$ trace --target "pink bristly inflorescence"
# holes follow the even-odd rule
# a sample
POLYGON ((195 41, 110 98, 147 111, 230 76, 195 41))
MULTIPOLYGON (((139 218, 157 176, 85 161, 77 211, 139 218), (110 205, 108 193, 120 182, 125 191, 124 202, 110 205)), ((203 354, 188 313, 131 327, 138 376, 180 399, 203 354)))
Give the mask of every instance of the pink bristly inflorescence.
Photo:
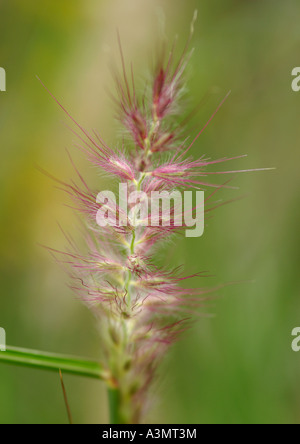
MULTIPOLYGON (((96 222, 98 210, 105 204, 97 202, 97 193, 91 190, 78 171, 80 184, 63 184, 65 189, 73 198, 76 207, 86 219, 86 235, 87 251, 84 255, 69 237, 70 250, 63 254, 62 262, 70 266, 73 282, 72 287, 80 297, 94 312, 99 322, 103 355, 110 377, 109 384, 119 393, 119 416, 124 423, 136 423, 141 421, 158 364, 171 345, 188 326, 195 310, 206 300, 209 289, 186 288, 183 284, 188 277, 183 277, 181 268, 170 270, 155 265, 155 253, 161 244, 181 229, 171 224, 167 226, 136 225, 122 208, 117 207, 118 224, 113 222, 101 227, 96 222)), ((126 184, 129 193, 133 191, 144 192, 148 195, 154 191, 171 191, 183 187, 199 189, 220 186, 202 178, 214 173, 207 171, 207 167, 230 160, 226 158, 213 161, 202 156, 195 161, 188 152, 199 136, 190 144, 180 139, 182 133, 174 126, 184 85, 183 76, 190 54, 187 46, 178 62, 174 63, 174 49, 164 62, 162 57, 155 70, 150 94, 145 93, 139 100, 137 93, 132 68, 129 76, 122 54, 123 77, 116 76, 119 117, 135 148, 125 150, 125 141, 119 150, 110 148, 96 133, 90 134, 75 122, 80 131, 81 148, 93 165, 126 184)))

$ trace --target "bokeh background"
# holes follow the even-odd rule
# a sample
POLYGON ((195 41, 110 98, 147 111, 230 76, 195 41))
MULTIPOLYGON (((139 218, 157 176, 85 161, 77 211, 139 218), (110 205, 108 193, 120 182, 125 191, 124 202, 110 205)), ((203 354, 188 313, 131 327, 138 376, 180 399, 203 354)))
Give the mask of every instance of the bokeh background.
MULTIPOLYGON (((36 163, 66 181, 75 176, 64 148, 69 148, 80 169, 101 189, 105 184, 73 146, 74 137, 64 125, 68 120, 36 79, 37 74, 81 124, 87 128, 97 128, 109 144, 117 144, 120 134, 112 103, 107 93, 112 87, 109 65, 112 59, 118 60, 116 29, 120 31, 127 61, 132 61, 141 81, 148 76, 151 58, 160 40, 165 38, 171 43, 178 34, 178 53, 186 41, 193 12, 197 7, 199 14, 193 44, 195 51, 188 72, 188 104, 191 108, 207 97, 190 124, 192 134, 204 124, 228 90, 232 90, 231 97, 194 147, 194 154, 207 154, 214 158, 248 153, 248 158, 235 161, 234 168, 277 167, 277 171, 239 175, 233 180, 239 191, 222 192, 221 199, 243 196, 242 200, 220 208, 207 223, 205 235, 199 239, 180 239, 163 254, 174 264, 184 263, 188 273, 209 270, 215 277, 200 281, 201 285, 238 281, 245 282, 227 287, 206 308, 196 324, 173 349, 162 368, 157 402, 146 421, 156 423, 300 423, 300 355, 291 351, 291 330, 300 325, 299 260, 299 185, 300 95, 291 90, 291 69, 299 64, 300 30, 300 4, 298 0, 97 0, 25 0, 0 1, 0 64, 7 72, 7 93, 0 93, 0 133, 1 151, 0 174, 0 265, 1 269, 0 326, 6 328, 8 345, 98 358, 101 346, 93 317, 66 287, 66 275, 38 244, 46 244, 62 250, 66 243, 56 222, 78 237, 78 223, 71 210, 64 205, 65 197, 48 178, 37 171, 36 163)), ((67 419, 58 375, 29 369, 0 365, 0 423, 65 423, 67 419)), ((107 423, 108 417, 106 393, 101 383, 66 375, 65 380, 75 423, 107 423)))

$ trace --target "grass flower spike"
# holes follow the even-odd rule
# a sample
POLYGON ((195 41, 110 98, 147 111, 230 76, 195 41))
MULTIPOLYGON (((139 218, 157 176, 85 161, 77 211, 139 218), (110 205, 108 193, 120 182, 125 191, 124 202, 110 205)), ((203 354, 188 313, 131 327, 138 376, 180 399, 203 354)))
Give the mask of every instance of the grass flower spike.
POLYGON ((159 364, 171 345, 189 326, 195 310, 204 303, 212 289, 202 288, 188 288, 185 283, 189 278, 202 275, 185 276, 181 267, 171 270, 166 267, 160 268, 156 262, 156 254, 162 243, 184 228, 175 224, 175 204, 171 204, 170 224, 164 224, 162 211, 158 209, 149 222, 150 210, 142 215, 141 204, 144 199, 151 201, 153 192, 168 192, 181 191, 185 188, 203 190, 213 187, 217 189, 223 186, 210 182, 209 175, 231 173, 236 171, 210 171, 210 167, 230 161, 235 158, 209 160, 203 155, 194 160, 188 152, 202 132, 190 143, 180 139, 181 131, 174 123, 179 112, 184 83, 184 72, 190 57, 189 41, 178 62, 175 61, 174 48, 166 59, 161 56, 154 73, 150 92, 138 97, 132 68, 129 75, 122 53, 122 76, 115 74, 117 94, 118 115, 128 134, 119 150, 109 147, 97 133, 90 134, 72 119, 77 126, 81 149, 93 165, 119 181, 125 188, 123 200, 127 200, 128 209, 111 199, 109 194, 103 199, 99 199, 98 192, 91 189, 78 171, 79 185, 60 182, 65 191, 72 196, 75 207, 86 219, 86 251, 82 252, 68 236, 69 249, 65 252, 51 250, 61 262, 68 266, 73 281, 72 288, 91 309, 98 320, 103 358, 109 381, 114 422, 123 423, 138 423, 144 420, 144 415, 149 403, 149 395, 159 364), (103 223, 99 225, 99 214, 103 215, 103 223), (137 198, 134 202, 129 198, 133 193, 137 198))

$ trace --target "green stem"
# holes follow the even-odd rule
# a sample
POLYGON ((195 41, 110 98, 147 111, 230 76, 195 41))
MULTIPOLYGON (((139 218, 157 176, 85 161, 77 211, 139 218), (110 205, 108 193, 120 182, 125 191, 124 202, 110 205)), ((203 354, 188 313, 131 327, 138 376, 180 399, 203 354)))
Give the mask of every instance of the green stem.
POLYGON ((159 121, 156 115, 153 121, 147 138, 145 141, 145 146, 146 158, 150 156, 152 154, 151 151, 151 139, 154 133, 157 128, 157 125, 159 125, 159 121))
POLYGON ((135 247, 136 233, 134 229, 132 236, 132 239, 130 249, 131 254, 133 255, 135 251, 135 247))
MULTIPOLYGON (((130 424, 131 422, 130 413, 125 413, 126 411, 123 404, 127 402, 130 397, 124 401, 119 388, 109 388, 108 391, 110 418, 110 424, 130 424)), ((131 313, 131 284, 133 276, 132 272, 129 269, 124 280, 124 286, 126 293, 129 310, 131 313)), ((136 226, 134 221, 134 227, 131 240, 128 246, 128 256, 134 256, 137 238, 136 226)), ((128 322, 124 319, 121 319, 122 328, 124 333, 123 350, 125 353, 129 341, 126 322, 128 322)), ((135 181, 137 191, 141 191, 142 185, 147 174, 142 173, 138 181, 135 181)), ((149 137, 145 142, 146 156, 148 158, 151 153, 151 141, 149 137)), ((153 123, 150 136, 152 136, 157 124, 153 123)))
POLYGON ((120 397, 120 393, 118 389, 110 388, 108 390, 109 405, 110 419, 110 424, 114 425, 119 424, 124 424, 124 422, 120 413, 120 404, 121 406, 120 397))
POLYGON ((60 370, 66 373, 109 381, 109 373, 105 370, 103 368, 100 363, 84 359, 49 353, 12 347, 7 347, 6 351, 0 352, 0 363, 10 364, 58 372, 60 370))

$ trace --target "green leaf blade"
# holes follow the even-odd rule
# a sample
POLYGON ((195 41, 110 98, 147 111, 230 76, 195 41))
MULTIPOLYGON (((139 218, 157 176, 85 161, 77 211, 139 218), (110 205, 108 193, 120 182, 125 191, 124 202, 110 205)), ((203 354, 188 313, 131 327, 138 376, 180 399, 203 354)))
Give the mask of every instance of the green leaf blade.
POLYGON ((4 363, 9 364, 34 368, 51 371, 59 371, 59 368, 62 372, 75 375, 82 376, 104 380, 109 380, 109 374, 98 362, 86 359, 57 354, 25 349, 13 347, 7 347, 6 351, 0 351, 0 363, 4 363))

